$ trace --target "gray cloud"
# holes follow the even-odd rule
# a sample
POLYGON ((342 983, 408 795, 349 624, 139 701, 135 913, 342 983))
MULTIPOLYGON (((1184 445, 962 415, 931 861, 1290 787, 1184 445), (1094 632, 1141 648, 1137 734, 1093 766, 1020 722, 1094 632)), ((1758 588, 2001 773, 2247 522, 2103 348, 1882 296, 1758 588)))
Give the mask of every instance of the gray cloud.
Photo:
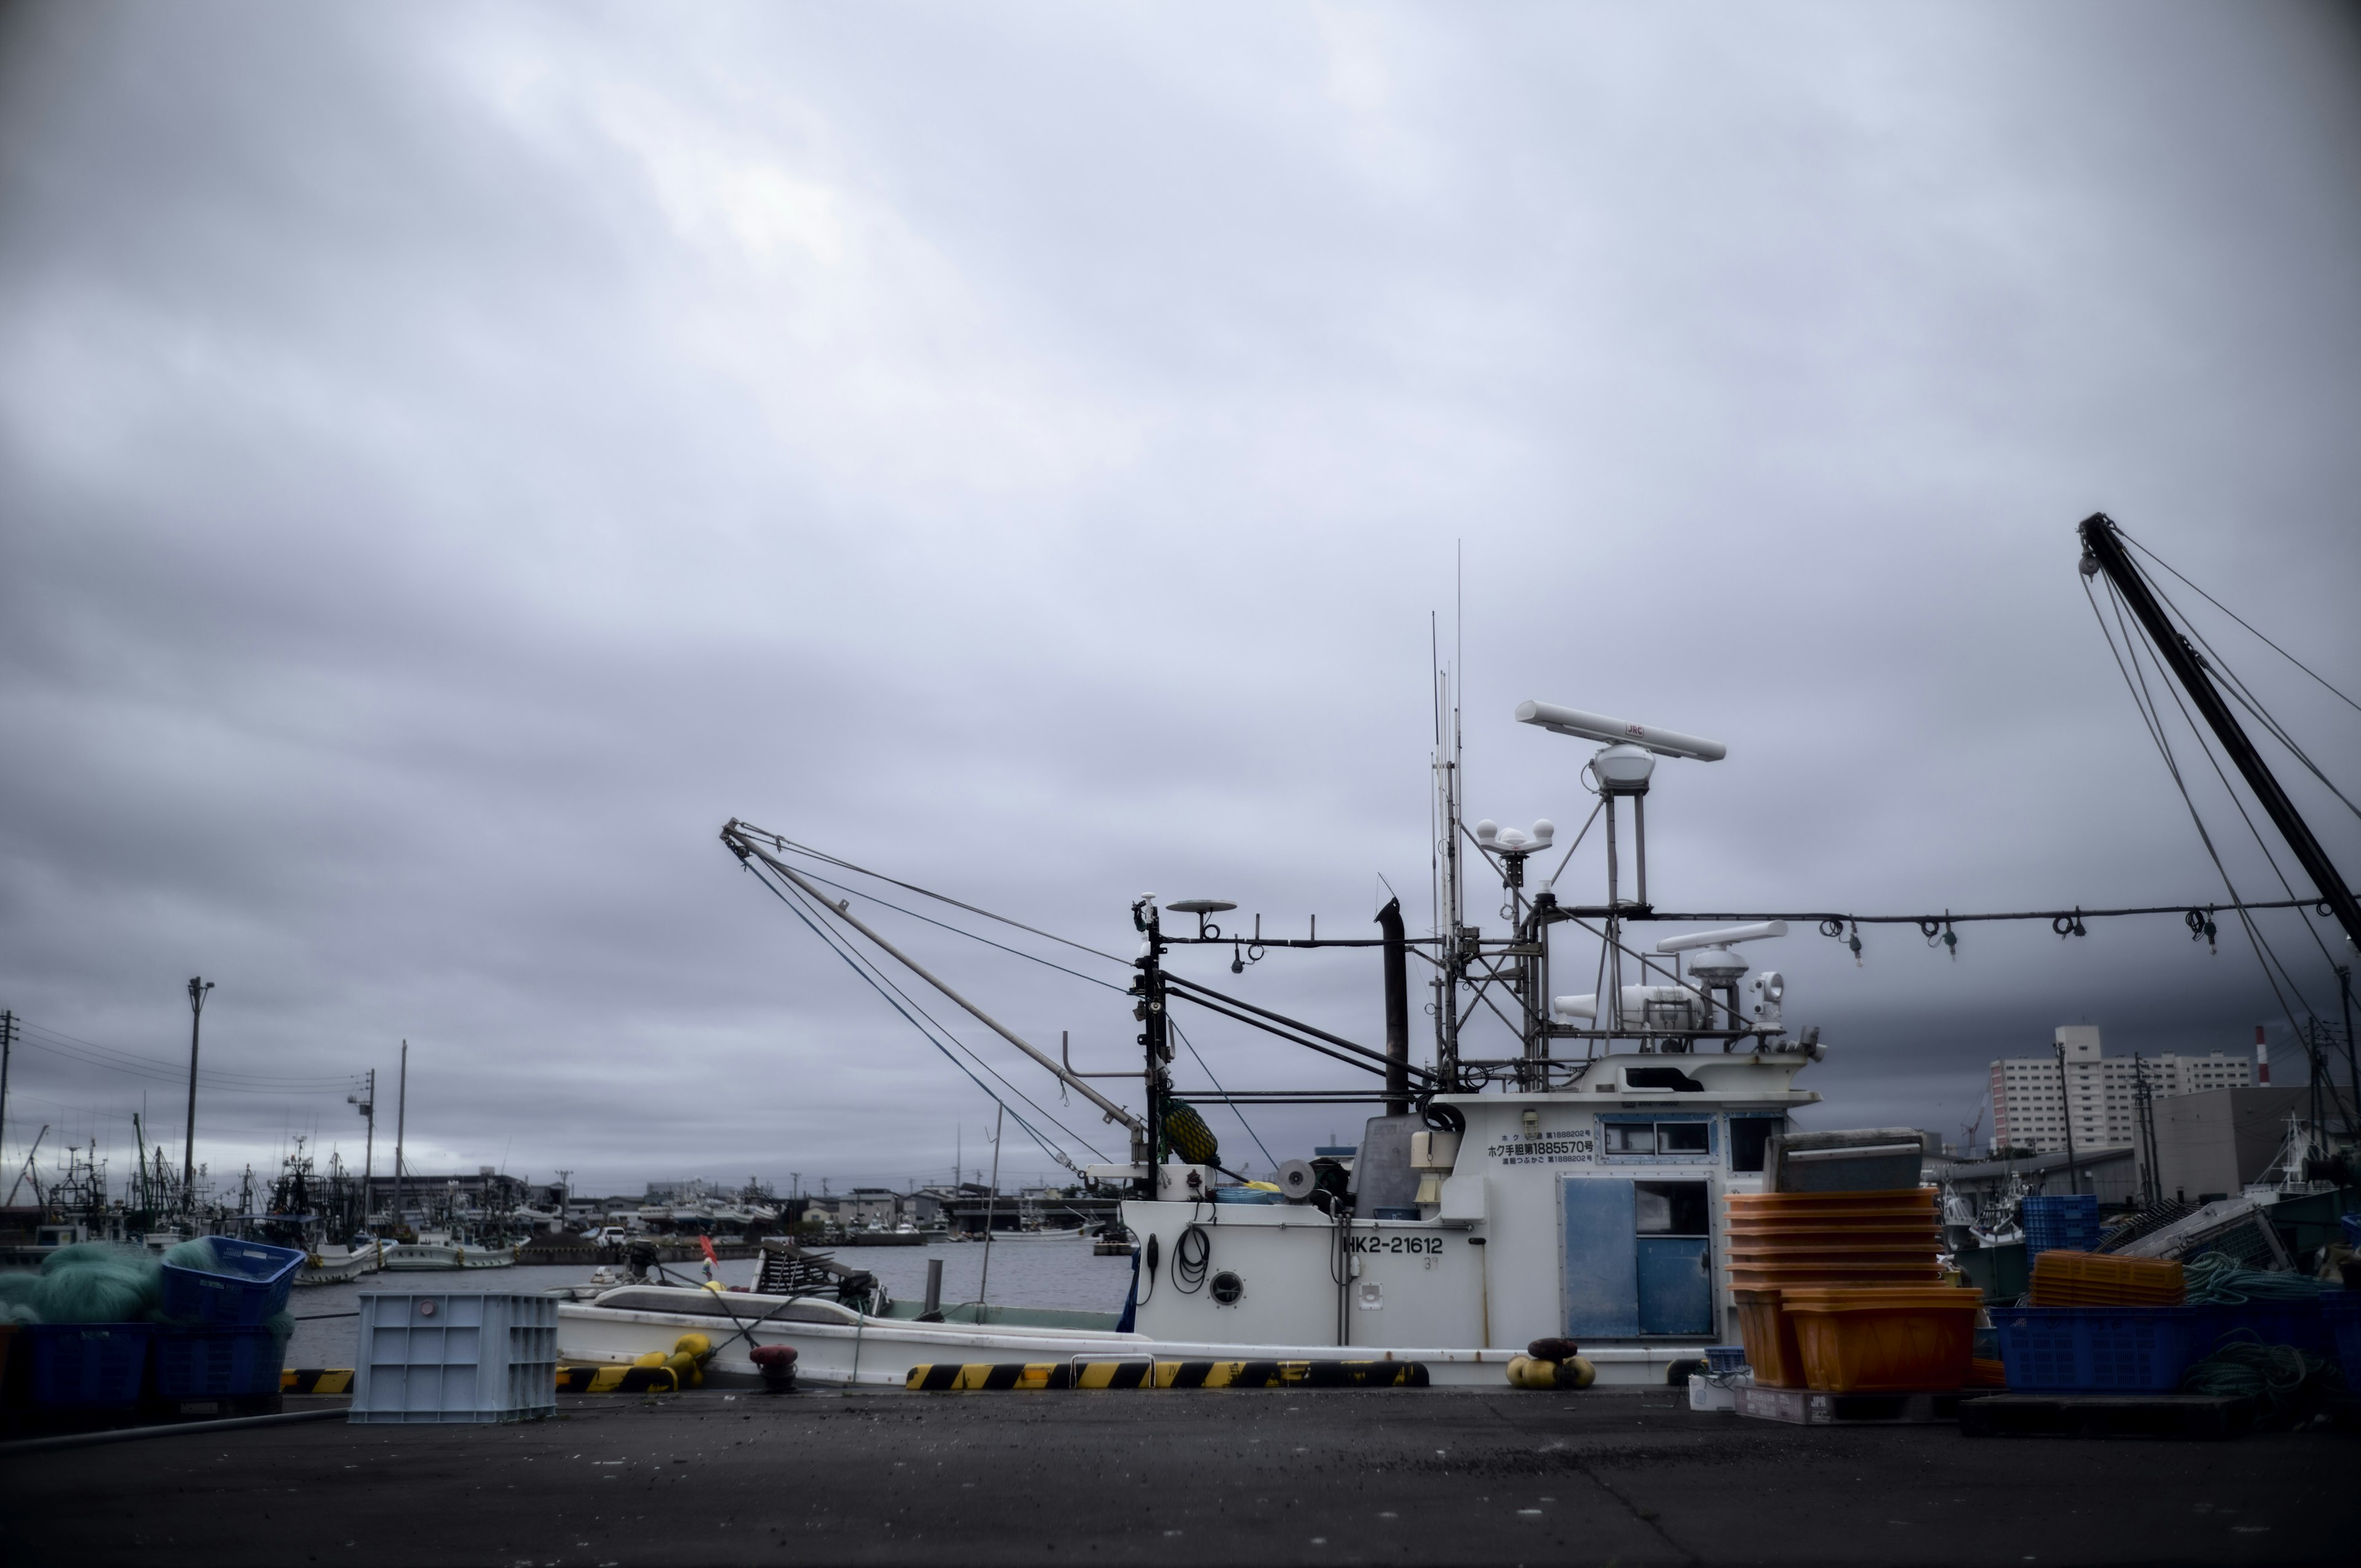
MULTIPOLYGON (((1729 762, 1668 768, 1652 822, 1654 891, 1688 907, 1991 908, 2215 897, 2216 884, 2081 599, 2071 524, 2098 507, 2348 689, 2361 678, 2352 430, 2361 422, 2361 131, 2350 20, 2330 8, 1849 6, 1686 16, 1627 7, 1215 9, 74 7, 18 7, 0 27, 0 999, 44 1026, 168 1061, 181 1049, 186 974, 217 977, 207 1059, 253 1073, 385 1071, 411 1038, 419 1158, 628 1183, 676 1171, 893 1177, 941 1167, 990 1106, 732 866, 713 834, 733 814, 1118 951, 1134 893, 1219 892, 1285 929, 1359 927, 1387 877, 1424 915, 1428 612, 1450 620, 1454 541, 1464 540, 1471 810, 1578 823, 1577 751, 1507 721, 1517 699, 1541 695, 1725 737, 1729 762)), ((1828 1028, 1827 1116, 1945 1125, 1971 1116, 1985 1058, 2088 1016, 2125 1047, 2237 1048, 2273 1003, 2247 954, 2207 956, 2166 918, 2062 943, 2044 930, 1971 930, 1956 960, 1878 930, 1863 963, 1809 934, 1784 944, 1794 1012, 1828 1028)), ((1022 1028, 1111 1060, 1131 1031, 1115 996, 917 929, 913 943, 1022 1028)), ((140 1083, 31 1050, 12 1089, 11 1149, 45 1119, 121 1146, 140 1083)), ((290 1128, 358 1145, 341 1097, 206 1099, 201 1155, 267 1162, 290 1128)), ((1373 1036, 1375 959, 1270 960, 1239 986, 1373 1036)), ((2352 714, 2257 653, 2240 659, 2336 776, 2361 761, 2352 714)), ((1208 1022, 1194 1036, 1225 1081, 1318 1076, 1208 1022)), ((1267 1114, 1275 1148, 1344 1118, 1267 1114)), ((2315 817, 2348 867, 2361 834, 2315 817)))

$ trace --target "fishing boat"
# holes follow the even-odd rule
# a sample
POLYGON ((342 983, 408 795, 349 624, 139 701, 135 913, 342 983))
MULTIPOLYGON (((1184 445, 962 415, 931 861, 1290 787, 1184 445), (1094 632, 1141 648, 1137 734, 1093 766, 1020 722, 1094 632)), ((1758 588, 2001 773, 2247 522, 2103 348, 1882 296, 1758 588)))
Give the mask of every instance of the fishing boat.
POLYGON ((318 1244, 307 1250, 304 1264, 299 1267, 293 1282, 297 1287, 313 1287, 348 1283, 379 1270, 385 1266, 376 1244, 357 1238, 351 1245, 318 1244))
POLYGON ((445 1233, 422 1232, 415 1241, 382 1244, 383 1268, 390 1272, 429 1271, 491 1268, 514 1266, 518 1251, 513 1244, 489 1245, 469 1243, 445 1233))
MULTIPOLYGON (((1705 918, 1659 913, 1648 901, 1644 804, 1660 760, 1711 762, 1726 755, 1718 742, 1539 702, 1517 709, 1521 722, 1600 745, 1583 766, 1598 805, 1562 856, 1548 820, 1523 829, 1463 821, 1457 713, 1439 700, 1436 757, 1437 915, 1430 935, 1409 938, 1397 898, 1377 913, 1378 937, 1286 938, 1221 930, 1227 900, 1133 901, 1137 1110, 1061 1063, 945 985, 813 879, 812 850, 738 820, 722 832, 733 853, 813 922, 830 919, 870 940, 1053 1074, 1130 1135, 1129 1160, 1082 1166, 1081 1175, 1122 1192, 1121 1223, 1138 1242, 1128 1298, 1107 1313, 895 1302, 872 1281, 823 1291, 731 1293, 639 1283, 560 1307, 559 1346, 569 1360, 624 1362, 692 1330, 714 1340, 717 1372, 752 1375, 755 1345, 794 1345, 802 1376, 821 1383, 901 1384, 917 1364, 1096 1361, 1416 1361, 1433 1383, 1500 1384, 1506 1363, 1537 1337, 1575 1338, 1604 1383, 1653 1383, 1736 1334, 1721 1200, 1763 1190, 1769 1141, 1819 1096, 1794 1080, 1825 1055, 1815 1028, 1789 1034, 1780 974, 1757 972, 1741 948, 1786 934, 1779 920, 1694 930, 1705 918), (1372 948, 1380 955, 1386 1041, 1376 1048, 1197 979, 1195 959, 1214 958, 1235 976, 1280 949, 1372 948), (1193 1006, 1367 1071, 1381 1081, 1363 1089, 1177 1093, 1170 1014, 1193 1006), (1371 1111, 1353 1161, 1288 1159, 1272 1182, 1249 1185, 1227 1168, 1198 1104, 1356 1102, 1371 1111), (1602 817, 1606 886, 1602 903, 1562 902, 1555 879, 1602 817), (1499 881, 1503 928, 1488 934, 1466 919, 1462 856, 1470 851, 1499 881), (1431 971, 1433 1057, 1411 1061, 1408 960, 1415 948, 1431 971), (1578 943, 1594 993, 1559 995, 1552 976, 1578 943), (1625 894, 1618 816, 1628 817, 1636 886, 1625 894), (1631 932, 1642 922, 1673 933, 1644 945, 1631 932)), ((1078 1232, 995 1234, 994 1241, 1075 1239, 1078 1232)))

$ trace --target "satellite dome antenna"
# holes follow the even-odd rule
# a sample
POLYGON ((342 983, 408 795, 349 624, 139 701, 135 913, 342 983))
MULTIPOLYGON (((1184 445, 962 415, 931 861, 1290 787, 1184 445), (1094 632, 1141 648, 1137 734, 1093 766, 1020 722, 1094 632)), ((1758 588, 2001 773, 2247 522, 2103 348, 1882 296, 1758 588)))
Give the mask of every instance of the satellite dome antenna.
POLYGON ((1217 926, 1210 926, 1206 917, 1211 915, 1235 910, 1237 906, 1235 902, 1213 898, 1191 898, 1170 902, 1165 907, 1175 912, 1197 916, 1199 939, 1218 939, 1223 934, 1217 926))

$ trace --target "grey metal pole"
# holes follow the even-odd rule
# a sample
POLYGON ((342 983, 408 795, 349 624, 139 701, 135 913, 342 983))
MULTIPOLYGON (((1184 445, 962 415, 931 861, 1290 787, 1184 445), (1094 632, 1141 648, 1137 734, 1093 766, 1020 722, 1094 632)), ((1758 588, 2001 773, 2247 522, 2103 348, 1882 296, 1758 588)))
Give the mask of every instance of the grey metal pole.
POLYGON ((2060 1073, 2061 1102, 2064 1112, 2064 1128, 2069 1163, 2070 1192, 2080 1193, 2079 1171, 2077 1168, 2071 1124, 2072 1111, 2071 1096, 2068 1085, 2068 1066, 2064 1044, 2060 1041, 2055 1047, 2060 1073))
POLYGON ((987 1200, 985 1236, 978 1295, 979 1322, 988 1319, 986 1309, 990 1256, 995 1214, 1002 1135, 1005 1121, 1005 1103, 996 1112, 994 1145, 991 1186, 987 1200))
POLYGON ((393 1208, 390 1219, 390 1227, 397 1230, 401 1227, 405 1169, 404 1154, 404 1135, 406 1127, 406 1074, 407 1043, 405 1038, 401 1043, 398 1083, 397 1137, 395 1160, 393 1208))
POLYGON ((193 1134, 201 1018, 203 1004, 214 985, 199 977, 191 977, 187 986, 192 1014, 192 1038, 186 1125, 184 1138, 183 1211, 193 1215, 195 1204, 193 1184, 193 1134))

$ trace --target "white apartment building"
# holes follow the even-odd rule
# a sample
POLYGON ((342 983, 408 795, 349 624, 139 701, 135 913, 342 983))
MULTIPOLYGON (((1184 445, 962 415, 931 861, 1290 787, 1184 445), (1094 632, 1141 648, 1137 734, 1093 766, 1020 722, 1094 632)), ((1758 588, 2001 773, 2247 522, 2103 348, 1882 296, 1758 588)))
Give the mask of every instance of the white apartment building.
POLYGON ((2253 1084, 2253 1063, 2246 1057, 2215 1052, 2204 1057, 2169 1054, 2137 1058, 2103 1056, 2100 1029, 2091 1025, 2058 1027, 2055 1038, 2065 1053, 2064 1095, 2057 1056, 2005 1058, 1991 1062, 1991 1098, 1993 1113, 1993 1146, 2029 1148, 2045 1154, 2067 1149, 2070 1105, 2071 1141, 2077 1152, 2101 1147, 2131 1146, 2136 1142, 2135 1091, 2136 1078, 2144 1072, 2151 1095, 2158 1098, 2253 1084))

